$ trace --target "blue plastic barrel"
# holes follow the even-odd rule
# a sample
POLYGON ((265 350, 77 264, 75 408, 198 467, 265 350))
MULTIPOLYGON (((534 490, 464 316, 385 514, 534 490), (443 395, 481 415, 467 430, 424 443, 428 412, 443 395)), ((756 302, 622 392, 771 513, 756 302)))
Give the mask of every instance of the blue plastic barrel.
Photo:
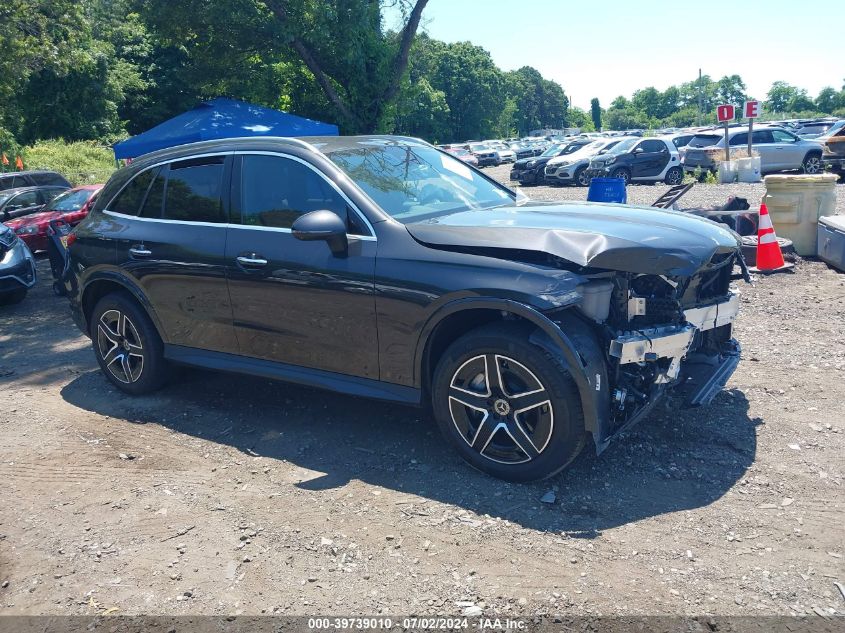
POLYGON ((587 200, 595 202, 621 203, 623 204, 627 203, 627 193, 624 180, 620 178, 592 178, 589 188, 587 200))

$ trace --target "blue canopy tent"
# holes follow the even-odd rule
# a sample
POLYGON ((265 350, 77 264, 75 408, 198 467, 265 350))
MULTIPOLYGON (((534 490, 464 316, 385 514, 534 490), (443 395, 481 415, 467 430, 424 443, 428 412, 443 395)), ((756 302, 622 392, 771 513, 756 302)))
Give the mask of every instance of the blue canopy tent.
POLYGON ((217 98, 200 104, 192 110, 172 118, 145 132, 114 145, 115 159, 133 158, 160 149, 203 140, 253 136, 303 136, 338 135, 338 128, 334 125, 308 119, 287 113, 244 102, 226 98, 217 98))

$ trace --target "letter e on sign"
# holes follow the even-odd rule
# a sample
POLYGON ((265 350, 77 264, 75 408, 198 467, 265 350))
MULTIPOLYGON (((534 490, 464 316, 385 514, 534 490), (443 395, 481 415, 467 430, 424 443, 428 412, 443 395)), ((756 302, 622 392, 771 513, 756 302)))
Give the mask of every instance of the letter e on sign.
POLYGON ((759 118, 759 101, 746 101, 744 104, 744 118, 759 118))
POLYGON ((735 118, 735 107, 729 104, 725 104, 717 106, 717 118, 720 123, 731 121, 735 118))

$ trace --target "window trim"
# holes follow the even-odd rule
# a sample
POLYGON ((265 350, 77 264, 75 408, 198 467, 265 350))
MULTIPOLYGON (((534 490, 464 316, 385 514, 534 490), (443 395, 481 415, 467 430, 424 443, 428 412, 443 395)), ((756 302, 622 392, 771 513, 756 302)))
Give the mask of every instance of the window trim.
MULTIPOLYGON (((229 222, 221 223, 160 218, 143 218, 138 215, 130 215, 109 210, 112 203, 121 195, 125 188, 141 174, 150 170, 175 162, 186 160, 220 156, 233 158, 237 155, 267 155, 290 159, 301 163, 309 168, 322 178, 346 201, 350 208, 369 230, 372 235, 361 235, 347 234, 347 238, 352 238, 365 241, 377 241, 376 233, 373 226, 355 203, 330 179, 319 169, 307 161, 299 157, 277 151, 255 150, 237 150, 224 152, 215 152, 177 157, 155 163, 147 166, 140 170, 127 180, 103 208, 103 213, 107 215, 144 222, 220 227, 241 229, 273 231, 287 233, 292 233, 292 229, 279 227, 262 227, 232 223, 228 208, 226 212, 229 222)), ((232 194, 231 177, 225 185, 224 198, 232 194)), ((144 196, 144 203, 149 192, 149 186, 144 196)), ((139 214, 143 206, 143 201, 139 209, 139 214)))

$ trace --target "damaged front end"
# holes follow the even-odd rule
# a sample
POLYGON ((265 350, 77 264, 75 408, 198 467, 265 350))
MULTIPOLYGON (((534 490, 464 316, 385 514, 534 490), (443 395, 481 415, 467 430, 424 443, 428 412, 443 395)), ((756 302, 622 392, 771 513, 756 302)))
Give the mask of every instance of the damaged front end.
POLYGON ((643 417, 668 389, 680 389, 688 407, 708 404, 724 386, 740 362, 740 345, 732 336, 732 326, 739 310, 739 293, 731 283, 739 278, 749 279, 740 251, 715 253, 709 262, 689 277, 615 272, 590 275, 590 281, 582 287, 584 299, 579 311, 597 326, 599 345, 604 352, 607 375, 608 396, 604 408, 608 415, 593 434, 600 452, 614 436, 629 428, 643 417), (740 274, 734 275, 734 268, 739 266, 740 274))

